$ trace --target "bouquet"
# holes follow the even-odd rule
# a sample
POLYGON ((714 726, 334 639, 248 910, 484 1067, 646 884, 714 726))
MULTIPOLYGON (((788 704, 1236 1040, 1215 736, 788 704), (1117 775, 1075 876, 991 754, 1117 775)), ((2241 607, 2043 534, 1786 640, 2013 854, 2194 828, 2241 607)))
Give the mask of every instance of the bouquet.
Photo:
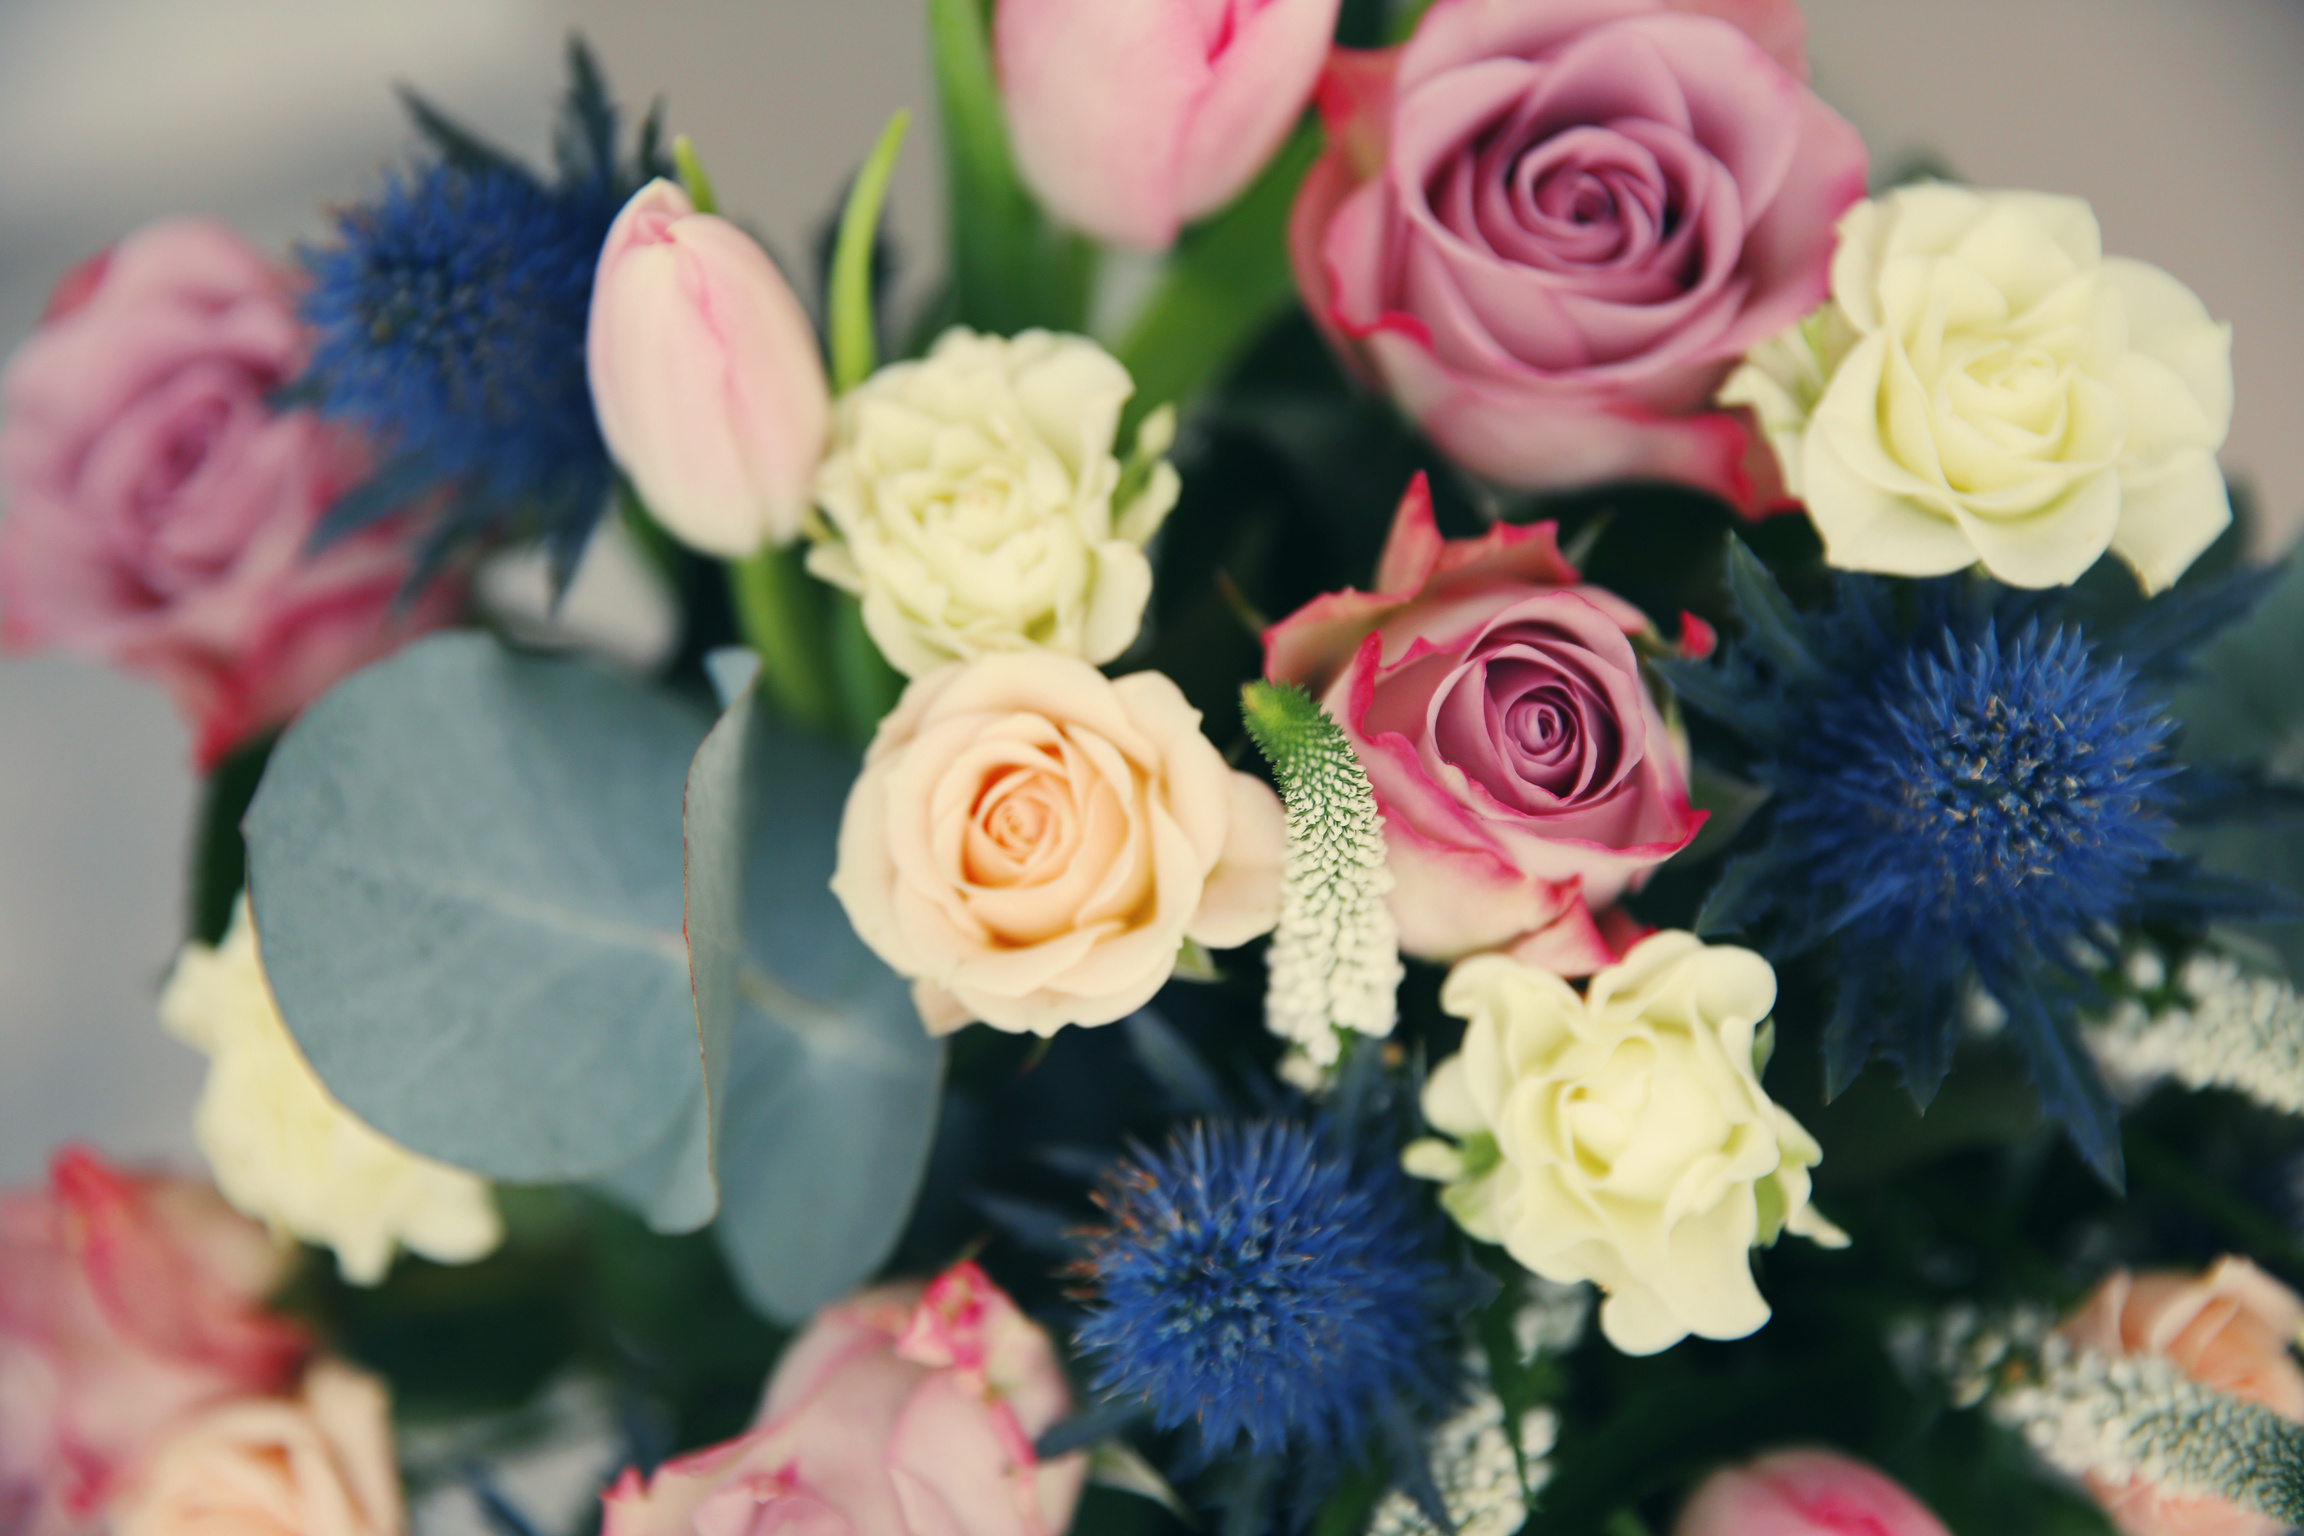
POLYGON ((286 258, 196 218, 149 226, 67 275, 0 384, 0 589, 7 642, 83 650, 170 690, 207 779, 184 945, 156 1013, 207 1064, 199 1180, 63 1148, 47 1185, 0 1196, 0 1534, 383 1536, 475 1517, 502 1536, 1052 1536, 1178 1530, 1354 1536, 2271 1533, 2304 1521, 2304 1003, 2296 990, 2304 584, 2247 560, 2218 455, 2232 411, 2231 335, 2176 276, 2111 252, 2075 198, 1875 175, 1859 135, 1812 90, 1792 0, 927 0, 952 217, 931 301, 899 307, 880 218, 910 118, 894 115, 810 252, 769 252, 713 194, 707 146, 625 114, 579 41, 549 169, 520 162, 413 94, 414 148, 286 258), (491 560, 537 549, 561 585, 606 540, 636 547, 681 617, 674 652, 645 668, 557 644, 476 597, 491 560))

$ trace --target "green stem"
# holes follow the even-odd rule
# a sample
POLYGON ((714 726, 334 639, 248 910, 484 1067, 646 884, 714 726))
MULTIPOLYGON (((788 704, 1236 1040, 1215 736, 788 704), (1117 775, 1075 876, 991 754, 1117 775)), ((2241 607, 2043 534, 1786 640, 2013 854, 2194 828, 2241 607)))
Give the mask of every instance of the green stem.
POLYGON ((839 700, 847 735, 858 743, 868 742, 881 719, 892 709, 905 684, 905 679, 885 660, 864 625, 859 601, 845 592, 833 592, 830 624, 833 667, 839 682, 839 700))
POLYGON ((761 658, 760 684, 780 710, 793 720, 821 734, 832 735, 838 728, 840 716, 827 669, 820 664, 817 651, 825 620, 821 589, 803 568, 804 548, 798 544, 782 549, 771 547, 729 566, 731 592, 741 632, 761 658))
POLYGON ((1608 1536, 1652 1536, 1651 1532, 1635 1511, 1629 1508, 1620 1508, 1608 1515, 1604 1528, 1608 1536))

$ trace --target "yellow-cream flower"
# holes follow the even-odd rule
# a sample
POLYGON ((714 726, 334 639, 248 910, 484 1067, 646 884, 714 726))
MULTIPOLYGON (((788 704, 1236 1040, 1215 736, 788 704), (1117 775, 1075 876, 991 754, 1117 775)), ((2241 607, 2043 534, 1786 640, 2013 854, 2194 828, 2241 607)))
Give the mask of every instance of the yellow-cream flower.
POLYGON ((1173 433, 1173 413, 1155 413, 1124 466, 1114 450, 1121 412, 1134 387, 1126 369, 1089 339, 1035 330, 1007 339, 958 329, 947 333, 925 359, 886 366, 838 402, 832 451, 818 472, 815 495, 824 517, 807 565, 818 577, 860 595, 866 628, 889 662, 909 677, 987 653, 1040 647, 1101 664, 1122 654, 1138 633, 1153 581, 1143 548, 1177 500, 1178 478, 1162 456, 1173 433))
POLYGON ((222 945, 187 944, 160 999, 161 1021, 170 1032, 210 1057, 209 1074, 195 1114, 195 1133, 221 1192, 234 1207, 299 1240, 333 1248, 345 1278, 364 1285, 381 1281, 399 1245, 442 1263, 468 1262, 487 1255, 502 1241, 501 1223, 485 1180, 403 1149, 354 1116, 331 1097, 289 1034, 265 979, 249 905, 243 897, 222 945))
POLYGON ((1788 1230, 1831 1244, 1846 1240, 1809 1207, 1809 1170, 1822 1156, 1815 1142, 1761 1087, 1754 1049, 1775 1000, 1775 977, 1764 959, 1744 949, 1705 946, 1691 934, 1667 931, 1641 942, 1618 965, 1595 974, 1582 996, 1560 977, 1494 953, 1455 966, 1442 989, 1442 1007, 1469 1022, 1461 1052, 1436 1068, 1424 1094, 1425 1118, 1454 1143, 1426 1139, 1407 1149, 1409 1171, 1448 1182, 1442 1203, 1474 1238, 1502 1244, 1517 1262, 1548 1281, 1595 1281, 1608 1294, 1599 1319, 1609 1342, 1629 1354, 1655 1353, 1691 1334, 1718 1339, 1745 1337, 1770 1317, 1750 1272, 1747 1250, 1788 1230))
POLYGON ((1779 458, 1788 487, 1806 502, 1834 566, 1913 577, 1949 573, 1979 562, 2002 582, 2033 588, 2072 583, 2108 549, 2129 565, 2149 592, 2168 587, 2231 520, 2217 455, 2233 410, 2229 332, 2180 281, 2145 263, 2104 255, 2091 209, 2080 199, 1922 183, 1857 206, 1843 218, 1826 310, 1754 351, 1721 393, 1722 403, 1752 405, 1779 458))

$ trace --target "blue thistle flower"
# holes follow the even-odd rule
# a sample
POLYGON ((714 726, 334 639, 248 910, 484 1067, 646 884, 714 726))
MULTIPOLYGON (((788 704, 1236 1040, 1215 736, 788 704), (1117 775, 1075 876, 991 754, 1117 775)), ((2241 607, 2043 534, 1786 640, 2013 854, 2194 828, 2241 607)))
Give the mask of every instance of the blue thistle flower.
POLYGON ((1075 1342, 1092 1361, 1101 1393, 1146 1404, 1160 1430, 1190 1430, 1197 1467, 1237 1451, 1290 1459, 1301 1482, 1317 1486, 1396 1418, 1446 1406, 1459 1381, 1450 1321, 1462 1285, 1438 1252, 1414 1194, 1385 1160, 1360 1168, 1301 1123, 1196 1123, 1156 1153, 1140 1150, 1111 1178, 1101 1196, 1111 1225, 1092 1234, 1078 1274, 1094 1282, 1097 1296, 1075 1342))
POLYGON ((541 534, 564 576, 571 569, 612 490, 614 470, 594 419, 586 375, 585 337, 598 252, 626 196, 658 167, 653 118, 643 129, 639 162, 627 173, 615 164, 616 119, 597 71, 580 43, 571 43, 572 84, 559 138, 560 179, 551 185, 412 97, 408 106, 440 158, 387 178, 376 198, 337 214, 334 244, 300 253, 311 282, 301 312, 316 333, 312 357, 295 391, 327 416, 357 425, 380 445, 386 460, 376 476, 333 508, 319 536, 336 538, 445 485, 449 508, 427 551, 430 562, 466 540, 508 533, 541 534))
POLYGON ((1895 1066, 1923 1107, 1947 1075, 1968 998, 1979 990, 2003 1009, 2049 1115, 2109 1182, 2121 1177, 2116 1109, 2077 1035, 2076 1014, 2096 991, 2091 967, 2120 928, 2149 920, 2194 927, 2262 898, 2202 875, 2169 844, 2190 787, 2170 751, 2175 725, 2145 684, 2146 670, 2169 670, 2257 590, 2251 577, 2201 603, 2165 597, 2104 644, 2055 617, 2048 601, 1957 579, 1900 583, 1843 577, 1825 610, 1797 613, 1761 565, 1737 545, 1729 573, 1746 632, 1715 667, 1666 667, 1686 701, 1744 740, 1748 772, 1771 792, 1758 846, 1730 863, 1698 922, 1705 933, 1750 929, 1777 960, 1831 943, 1837 995, 1825 1035, 1827 1090, 1836 1095, 1876 1056, 1895 1066))

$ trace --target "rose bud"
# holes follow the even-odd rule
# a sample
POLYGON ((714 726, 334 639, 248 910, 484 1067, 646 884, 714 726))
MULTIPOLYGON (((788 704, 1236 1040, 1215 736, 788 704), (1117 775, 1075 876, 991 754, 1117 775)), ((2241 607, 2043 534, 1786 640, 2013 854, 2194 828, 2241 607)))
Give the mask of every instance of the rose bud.
POLYGON ((697 212, 679 187, 659 178, 635 194, 610 229, 600 257, 586 341, 589 379, 601 435, 655 517, 676 537, 698 550, 733 560, 795 539, 810 505, 809 491, 829 425, 829 390, 814 328, 777 268, 757 243, 728 220, 697 212))
POLYGON ((1681 1513, 1672 1536, 1948 1536, 1942 1523, 1897 1483, 1864 1464, 1826 1450, 1804 1449, 1776 1452, 1740 1467, 1721 1470, 1700 1486, 1681 1513))
POLYGON ((1146 250, 1165 250, 1183 224, 1228 204, 1266 164, 1309 100, 1336 23, 1341 0, 1000 0, 994 22, 995 49, 1014 150, 1025 181, 1058 216, 1099 238, 1146 250))

